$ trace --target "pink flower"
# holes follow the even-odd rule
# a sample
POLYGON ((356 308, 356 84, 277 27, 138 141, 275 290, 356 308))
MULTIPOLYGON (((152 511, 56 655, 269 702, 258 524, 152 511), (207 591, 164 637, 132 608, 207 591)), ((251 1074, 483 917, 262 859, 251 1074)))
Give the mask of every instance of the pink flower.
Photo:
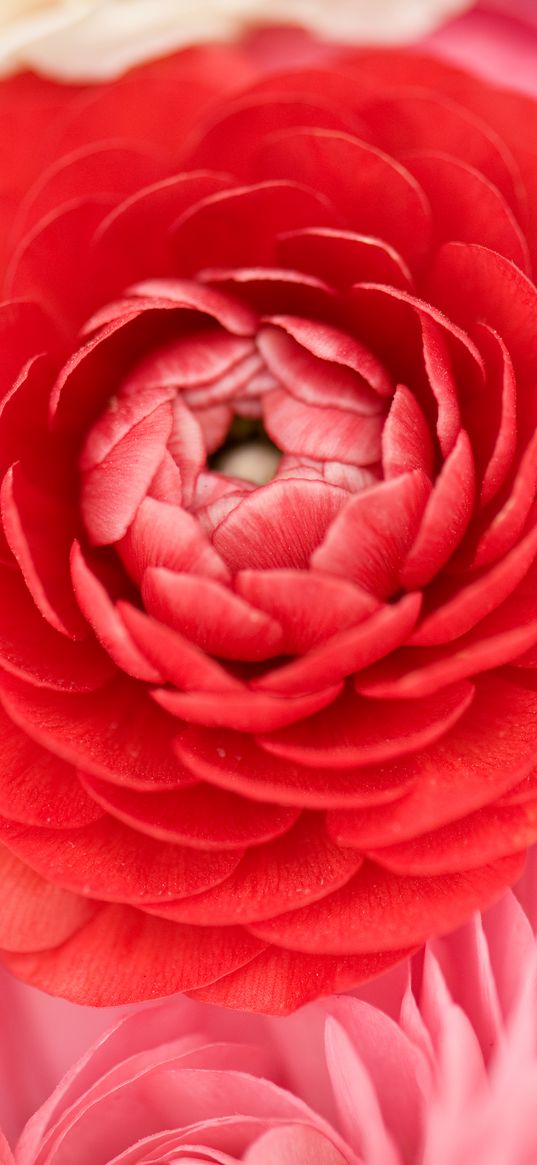
POLYGON ((482 0, 471 11, 443 27, 428 40, 427 47, 456 64, 460 64, 485 78, 535 95, 537 91, 537 6, 533 0, 482 0))
POLYGON ((483 916, 477 915, 460 931, 428 945, 424 953, 363 989, 361 999, 342 995, 279 1020, 230 1013, 180 998, 155 1008, 140 1009, 121 1019, 66 1075, 48 1100, 28 1122, 12 1155, 0 1143, 0 1165, 106 1165, 139 1165, 156 1162, 273 1165, 469 1165, 527 1165, 537 1159, 537 1128, 534 1117, 537 1094, 537 948, 527 906, 536 901, 537 853, 532 852, 523 882, 483 916))

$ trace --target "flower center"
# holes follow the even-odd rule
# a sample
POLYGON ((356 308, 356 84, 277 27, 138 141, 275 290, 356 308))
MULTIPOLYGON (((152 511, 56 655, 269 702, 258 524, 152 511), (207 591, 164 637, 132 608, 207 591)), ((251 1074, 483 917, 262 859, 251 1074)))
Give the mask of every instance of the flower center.
POLYGON ((208 464, 213 471, 261 485, 265 484, 275 477, 281 458, 281 452, 270 439, 260 419, 235 416, 229 429, 225 440, 209 459, 208 464))

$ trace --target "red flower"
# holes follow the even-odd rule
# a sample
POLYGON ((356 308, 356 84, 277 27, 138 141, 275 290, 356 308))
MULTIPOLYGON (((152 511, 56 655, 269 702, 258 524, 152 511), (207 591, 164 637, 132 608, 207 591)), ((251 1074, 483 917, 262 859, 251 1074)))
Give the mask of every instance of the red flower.
POLYGON ((537 108, 438 64, 400 52, 348 57, 330 68, 254 78, 246 55, 208 49, 155 64, 112 86, 77 92, 25 77, 4 85, 12 204, 30 183, 12 227, 2 325, 2 545, 0 641, 3 758, 0 779, 3 959, 24 979, 72 999, 105 1004, 185 990, 228 1005, 282 1012, 313 996, 353 985, 487 903, 519 874, 525 848, 537 837, 537 565, 537 294, 529 272, 537 253, 537 163, 517 142, 537 130, 537 108), (236 439, 241 426, 282 452, 274 479, 260 486, 218 470, 218 450, 236 439), (27 120, 37 109, 48 117, 28 148, 27 120))

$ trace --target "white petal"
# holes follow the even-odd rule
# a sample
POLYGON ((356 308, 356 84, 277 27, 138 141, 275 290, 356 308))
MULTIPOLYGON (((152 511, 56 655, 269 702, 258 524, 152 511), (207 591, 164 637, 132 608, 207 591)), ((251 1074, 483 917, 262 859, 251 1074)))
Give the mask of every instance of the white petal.
POLYGON ((0 16, 0 76, 27 67, 64 79, 100 80, 116 76, 132 65, 196 42, 235 36, 254 24, 297 24, 332 39, 390 42, 414 37, 427 32, 443 20, 470 6, 471 0, 359 0, 208 0, 2 0, 0 16))

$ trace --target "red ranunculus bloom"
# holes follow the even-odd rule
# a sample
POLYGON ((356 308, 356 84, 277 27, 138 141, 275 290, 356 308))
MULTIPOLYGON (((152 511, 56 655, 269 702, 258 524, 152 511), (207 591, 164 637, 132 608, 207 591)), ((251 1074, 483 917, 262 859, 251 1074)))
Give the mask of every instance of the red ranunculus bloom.
POLYGON ((23 77, 2 86, 8 174, 4 216, 13 218, 6 265, 1 351, 2 547, 0 625, 2 958, 23 979, 79 1001, 107 1004, 185 990, 212 1001, 278 1013, 327 991, 351 987, 486 904, 519 874, 525 847, 537 837, 537 435, 537 292, 530 273, 537 256, 537 161, 517 144, 537 133, 537 107, 436 63, 401 52, 350 55, 324 68, 258 75, 244 51, 206 49, 159 62, 109 87, 76 91, 23 77), (245 432, 273 457, 275 475, 261 486, 228 472, 245 432))

